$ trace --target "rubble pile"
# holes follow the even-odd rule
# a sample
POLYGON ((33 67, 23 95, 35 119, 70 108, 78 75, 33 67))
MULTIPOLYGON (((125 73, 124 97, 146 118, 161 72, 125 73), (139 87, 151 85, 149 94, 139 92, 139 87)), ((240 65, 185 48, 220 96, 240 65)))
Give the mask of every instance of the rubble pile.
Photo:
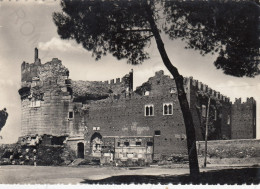
POLYGON ((33 145, 32 143, 28 143, 20 142, 20 141, 14 144, 0 146, 0 165, 35 165, 50 166, 67 165, 71 163, 75 158, 75 153, 66 146, 64 145, 45 145, 40 143, 33 145))

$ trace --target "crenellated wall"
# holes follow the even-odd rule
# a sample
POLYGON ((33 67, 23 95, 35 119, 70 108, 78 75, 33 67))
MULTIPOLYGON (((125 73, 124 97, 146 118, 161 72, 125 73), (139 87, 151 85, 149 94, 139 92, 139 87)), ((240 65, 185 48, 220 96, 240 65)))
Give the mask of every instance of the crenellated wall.
POLYGON ((231 126, 232 139, 255 139, 256 137, 256 102, 253 97, 249 98, 246 98, 248 99, 244 102, 241 101, 241 98, 235 100, 234 104, 232 106, 232 114, 231 118, 232 128, 231 126))
POLYGON ((229 98, 223 95, 219 92, 214 90, 207 85, 197 80, 193 79, 193 76, 188 78, 184 78, 184 83, 188 101, 189 101, 191 111, 196 132, 196 140, 204 140, 206 116, 203 117, 202 112, 203 107, 201 106, 206 106, 205 112, 207 109, 209 96, 210 98, 210 121, 212 130, 214 130, 213 136, 209 136, 209 140, 231 139, 231 128, 230 123, 227 122, 228 118, 231 114, 231 103, 229 98))
MULTIPOLYGON (((63 65, 59 59, 55 58, 43 65, 38 57, 38 50, 35 48, 35 61, 31 64, 23 62, 21 73, 21 89, 18 91, 21 97, 22 117, 22 135, 37 135, 70 136, 66 139, 67 145, 76 150, 80 145, 84 145, 85 155, 91 155, 93 151, 93 140, 100 141, 94 137, 100 136, 109 139, 109 143, 119 150, 117 155, 121 157, 120 150, 132 153, 130 148, 116 146, 116 141, 130 140, 132 143, 141 141, 141 145, 133 147, 134 154, 142 150, 142 156, 149 155, 155 159, 178 154, 183 155, 187 155, 186 144, 187 146, 186 134, 183 117, 179 102, 175 80, 164 74, 162 70, 157 72, 144 83, 133 91, 133 70, 121 78, 113 79, 109 81, 74 81, 69 78, 69 70, 63 65)), ((249 98, 245 103, 241 103, 241 99, 237 99, 232 106, 229 98, 210 88, 209 86, 190 77, 191 78, 184 78, 184 87, 190 107, 195 128, 196 136, 197 140, 204 140, 205 126, 205 117, 202 112, 207 110, 209 96, 211 100, 209 123, 209 129, 213 132, 209 136, 209 140, 214 140, 236 138, 255 138, 256 132, 255 120, 256 116, 256 103, 253 98, 249 98)), ((83 154, 78 151, 77 154, 83 154)), ((97 146, 102 144, 97 143, 97 146)))
POLYGON ((127 139, 127 137, 151 137, 154 141, 153 152, 154 150, 154 159, 159 159, 163 156, 169 156, 173 154, 178 154, 187 155, 185 127, 184 126, 183 118, 176 92, 171 93, 170 88, 164 86, 171 86, 171 87, 175 85, 172 79, 163 75, 159 72, 153 77, 149 79, 152 87, 151 87, 149 95, 140 95, 132 91, 129 96, 120 96, 120 98, 116 98, 113 96, 107 99, 98 101, 94 101, 90 104, 87 105, 88 111, 89 112, 86 117, 88 131, 85 140, 88 141, 89 146, 87 146, 87 153, 91 153, 91 138, 95 132, 100 133, 102 137, 122 137, 127 139), (172 103, 173 106, 172 115, 163 115, 163 103, 172 103), (152 105, 154 113, 152 116, 145 116, 145 105, 152 105), (160 135, 156 136, 155 131, 160 131, 160 135))
POLYGON ((69 77, 69 70, 64 66, 62 64, 61 60, 54 58, 49 62, 42 64, 40 59, 38 57, 38 50, 35 48, 35 62, 30 64, 24 62, 22 63, 21 78, 22 78, 21 85, 21 89, 18 91, 21 97, 22 117, 21 125, 22 135, 41 135, 45 134, 59 136, 65 135, 74 136, 84 136, 86 121, 84 118, 85 113, 82 109, 82 102, 107 98, 115 95, 129 93, 132 91, 133 73, 132 71, 121 79, 117 79, 116 83, 105 84, 107 82, 83 81, 72 81, 69 77), (131 89, 128 92, 126 88, 131 89))
POLYGON ((226 102, 230 102, 230 98, 225 96, 219 92, 214 90, 207 85, 203 83, 198 81, 198 80, 193 79, 193 77, 188 77, 190 78, 185 77, 184 79, 184 83, 186 87, 187 91, 188 90, 192 87, 192 90, 199 91, 203 92, 207 94, 212 98, 220 100, 226 102))
POLYGON ((133 91, 133 70, 130 71, 132 72, 130 72, 123 77, 121 78, 111 79, 109 82, 109 80, 101 82, 101 83, 105 85, 113 91, 113 93, 118 94, 120 94, 126 90, 127 91, 133 91))

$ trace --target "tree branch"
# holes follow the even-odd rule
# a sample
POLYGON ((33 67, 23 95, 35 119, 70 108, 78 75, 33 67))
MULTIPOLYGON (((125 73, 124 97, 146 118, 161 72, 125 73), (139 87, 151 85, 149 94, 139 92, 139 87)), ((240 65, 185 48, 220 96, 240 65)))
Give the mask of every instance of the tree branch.
POLYGON ((152 32, 152 30, 150 29, 131 29, 127 30, 122 30, 125 32, 152 32))

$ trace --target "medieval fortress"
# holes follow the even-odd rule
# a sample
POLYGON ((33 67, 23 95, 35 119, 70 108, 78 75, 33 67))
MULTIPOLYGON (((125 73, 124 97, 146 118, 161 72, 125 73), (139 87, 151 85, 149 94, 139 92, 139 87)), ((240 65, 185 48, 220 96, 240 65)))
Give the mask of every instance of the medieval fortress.
MULTIPOLYGON (((74 81, 69 78, 69 70, 55 57, 49 62, 42 64, 38 56, 38 49, 35 49, 35 61, 31 64, 23 62, 21 66, 21 88, 19 92, 21 98, 22 118, 21 129, 23 138, 33 139, 40 137, 45 144, 52 145, 60 145, 64 144, 76 152, 79 159, 89 156, 101 158, 105 161, 125 160, 130 159, 135 160, 142 159, 148 162, 175 154, 187 154, 187 147, 185 128, 181 110, 177 96, 177 92, 174 80, 160 71, 156 72, 154 76, 134 91, 133 86, 133 71, 123 77, 104 82, 98 81, 74 81)), ((207 108, 209 109, 209 140, 242 139, 252 139, 256 137, 256 102, 253 98, 249 98, 243 104, 239 98, 232 104, 229 98, 210 88, 206 85, 190 77, 184 79, 184 86, 195 126, 197 140, 204 140, 205 134, 205 124, 207 108), (209 108, 208 106, 208 97, 212 98, 209 108)))

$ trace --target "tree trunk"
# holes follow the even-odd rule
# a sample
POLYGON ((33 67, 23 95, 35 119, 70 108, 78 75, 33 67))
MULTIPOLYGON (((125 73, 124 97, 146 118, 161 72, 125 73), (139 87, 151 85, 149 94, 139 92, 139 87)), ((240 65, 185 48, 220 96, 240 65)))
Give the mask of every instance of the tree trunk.
POLYGON ((163 41, 162 40, 158 29, 154 20, 152 11, 149 5, 147 3, 146 7, 145 5, 148 18, 148 22, 150 23, 151 29, 156 41, 157 46, 161 56, 164 64, 173 76, 175 81, 178 93, 178 97, 181 108, 183 115, 186 130, 187 140, 188 155, 189 159, 190 174, 191 178, 195 181, 198 181, 199 175, 199 171, 198 160, 197 156, 196 143, 195 130, 192 117, 189 106, 185 91, 184 92, 183 80, 183 76, 179 74, 177 68, 172 65, 165 50, 163 41))

